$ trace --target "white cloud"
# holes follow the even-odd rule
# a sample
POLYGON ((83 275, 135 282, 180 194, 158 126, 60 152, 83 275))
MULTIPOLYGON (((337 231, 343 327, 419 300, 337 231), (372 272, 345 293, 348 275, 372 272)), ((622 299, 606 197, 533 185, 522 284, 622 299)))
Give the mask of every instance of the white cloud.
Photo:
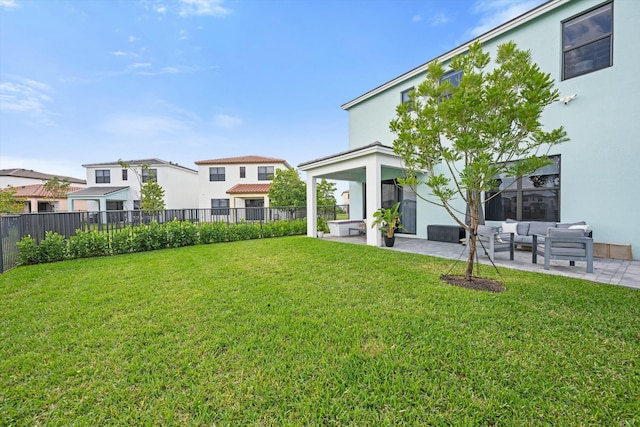
POLYGON ((145 140, 163 138, 179 135, 191 129, 187 122, 171 117, 163 115, 141 115, 137 116, 127 115, 122 115, 109 118, 98 126, 98 130, 114 135, 119 138, 126 140, 145 140))
POLYGON ((223 0, 180 0, 180 10, 179 14, 184 17, 191 16, 215 16, 219 17, 227 15, 232 11, 222 6, 223 0))
POLYGON ((415 22, 419 22, 423 20, 422 16, 420 15, 416 15, 412 17, 412 21, 415 22))
POLYGON ((119 56, 127 56, 127 53, 120 51, 112 51, 114 52, 109 52, 110 55, 119 56))
POLYGON ((478 25, 469 30, 472 37, 476 37, 532 9, 542 3, 542 0, 478 0, 475 4, 474 9, 474 13, 481 15, 478 25))
POLYGON ((165 6, 162 4, 155 6, 154 10, 158 13, 161 14, 165 14, 167 10, 166 6, 165 6))
POLYGON ((449 22, 449 17, 448 17, 443 13, 437 13, 437 14, 430 16, 428 20, 428 24, 432 26, 436 26, 445 24, 445 23, 449 22))
POLYGON ((140 40, 137 37, 133 36, 129 36, 128 38, 128 42, 131 43, 136 42, 134 41, 140 40))
POLYGON ((227 115, 223 114, 219 114, 214 117, 214 123, 217 127, 225 129, 232 129, 237 127, 242 124, 242 119, 240 118, 227 115))
POLYGON ((39 118, 39 120, 45 123, 50 123, 50 114, 48 107, 53 101, 49 95, 51 88, 46 84, 30 79, 15 77, 13 82, 0 82, 0 110, 4 112, 28 114, 39 118))
POLYGON ((9 9, 13 9, 19 7, 18 2, 17 4, 15 0, 0 0, 0 8, 9 9))
POLYGON ((146 68, 152 66, 152 64, 150 63, 135 63, 129 66, 132 68, 146 68))
POLYGON ((186 30, 180 30, 179 33, 179 39, 182 40, 187 40, 188 38, 186 30))

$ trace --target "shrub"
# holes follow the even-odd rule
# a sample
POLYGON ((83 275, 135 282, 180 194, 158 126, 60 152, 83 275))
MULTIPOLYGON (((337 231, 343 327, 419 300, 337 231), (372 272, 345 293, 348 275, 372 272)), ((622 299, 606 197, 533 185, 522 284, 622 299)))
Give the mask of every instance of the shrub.
POLYGON ((48 230, 45 234, 45 238, 37 248, 37 256, 38 262, 44 263, 64 260, 67 255, 67 243, 62 235, 48 230))
POLYGON ((228 228, 227 224, 223 221, 219 221, 217 222, 207 223, 200 225, 199 230, 199 242, 202 244, 206 244, 224 242, 229 240, 228 233, 228 228))
POLYGON ((75 258, 82 258, 104 256, 109 255, 109 241, 107 235, 96 230, 90 231, 85 231, 77 230, 76 235, 69 237, 68 248, 69 256, 75 258))
POLYGON ((123 254, 128 253, 133 251, 132 232, 132 228, 127 228, 114 232, 111 238, 111 250, 112 254, 123 254))
POLYGON ((141 252, 167 248, 167 241, 166 234, 160 224, 155 221, 147 225, 142 225, 134 228, 132 240, 132 250, 136 252, 141 252))
POLYGON ((18 250, 17 263, 19 265, 23 265, 38 264, 38 247, 36 244, 34 239, 29 235, 24 237, 23 237, 21 241, 17 243, 18 250))
POLYGON ((163 225, 166 233, 167 245, 170 247, 176 247, 191 246, 198 243, 198 231, 197 226, 190 222, 186 221, 179 221, 175 219, 163 225))

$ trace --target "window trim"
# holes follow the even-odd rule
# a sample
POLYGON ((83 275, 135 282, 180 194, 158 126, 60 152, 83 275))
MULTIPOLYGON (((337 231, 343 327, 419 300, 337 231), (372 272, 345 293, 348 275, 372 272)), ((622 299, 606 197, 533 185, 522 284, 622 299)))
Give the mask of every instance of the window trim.
POLYGON ((143 169, 141 173, 141 180, 143 184, 147 182, 151 179, 155 179, 156 183, 157 181, 157 169, 153 168, 155 169, 143 169))
POLYGON ((225 167, 209 167, 209 181, 212 182, 222 182, 226 181, 226 172, 225 167), (217 173, 213 173, 213 170, 217 171, 215 172, 217 173))
MULTIPOLYGON (((525 193, 548 191, 543 188, 539 189, 525 188, 523 186, 523 180, 534 175, 533 173, 517 179, 506 191, 516 193, 516 201, 515 214, 516 218, 506 218, 500 219, 490 218, 487 211, 487 207, 490 201, 487 201, 487 197, 488 191, 483 192, 483 203, 485 215, 485 219, 489 221, 504 221, 507 219, 511 219, 519 221, 550 221, 547 219, 540 220, 536 219, 523 219, 524 203, 525 193)), ((549 188, 557 192, 557 218, 554 222, 560 222, 562 213, 562 155, 560 154, 548 155, 549 160, 557 158, 559 181, 557 187, 549 188)))
POLYGON ((608 1, 561 21, 561 80, 563 81, 608 68, 613 66, 613 50, 614 46, 613 42, 614 32, 614 1, 608 1), (568 48, 565 48, 565 25, 596 10, 605 8, 610 7, 611 17, 611 30, 610 32, 568 48), (597 68, 592 68, 586 71, 580 72, 567 77, 566 74, 565 58, 567 53, 601 41, 606 39, 609 38, 609 65, 597 68))
POLYGON ((212 198, 211 201, 211 214, 214 215, 229 215, 230 213, 230 199, 216 198, 212 198), (227 202, 220 206, 214 206, 214 201, 218 202, 227 202))
POLYGON ((110 174, 110 169, 96 169, 95 172, 95 180, 96 184, 107 184, 111 183, 110 174))
POLYGON ((272 181, 275 174, 275 167, 273 166, 258 166, 258 180, 261 181, 272 181), (261 172, 261 169, 265 169, 265 172, 261 172))

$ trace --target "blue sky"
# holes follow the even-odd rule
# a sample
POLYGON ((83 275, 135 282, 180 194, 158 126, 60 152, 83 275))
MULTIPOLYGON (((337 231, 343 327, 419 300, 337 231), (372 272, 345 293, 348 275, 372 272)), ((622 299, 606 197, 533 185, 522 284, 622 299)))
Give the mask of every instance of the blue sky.
POLYGON ((193 161, 245 155, 259 155, 282 158, 294 165, 348 149, 348 114, 340 105, 538 5, 544 0, 97 0, 0 0, 0 169, 23 168, 85 179, 83 164, 119 160, 157 158, 197 169, 193 161))

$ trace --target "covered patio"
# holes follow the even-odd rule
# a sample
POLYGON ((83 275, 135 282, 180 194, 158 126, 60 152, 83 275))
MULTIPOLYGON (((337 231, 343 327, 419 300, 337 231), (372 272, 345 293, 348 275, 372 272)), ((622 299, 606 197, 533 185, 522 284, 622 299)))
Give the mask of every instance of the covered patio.
MULTIPOLYGON (((382 206, 382 194, 381 183, 385 180, 398 178, 403 176, 403 169, 400 158, 394 153, 392 148, 384 145, 378 141, 370 145, 307 162, 298 165, 299 170, 306 172, 307 196, 307 235, 313 238, 316 234, 317 216, 317 179, 323 179, 345 181, 362 184, 358 186, 351 186, 351 219, 364 219, 373 217, 373 213, 382 206), (362 205, 355 201, 363 200, 362 205)), ((380 246, 382 238, 379 232, 366 233, 366 245, 380 246)))
MULTIPOLYGON (((640 260, 625 260, 594 257, 593 273, 586 273, 585 263, 577 261, 575 266, 569 266, 569 261, 552 261, 550 270, 543 270, 544 262, 538 258, 538 264, 532 264, 532 251, 519 249, 515 251, 514 261, 509 261, 509 254, 505 252, 497 254, 495 258, 495 265, 500 269, 512 269, 577 278, 600 283, 612 284, 640 289, 640 260)), ((466 263, 466 255, 464 246, 460 244, 435 241, 423 239, 397 236, 394 247, 388 248, 382 245, 380 249, 385 249, 426 255, 448 259, 462 263, 466 263)), ((338 237, 330 235, 325 235, 323 240, 353 244, 369 244, 363 236, 338 237)), ((477 260, 485 271, 493 268, 488 257, 482 254, 479 246, 477 260)), ((381 233, 368 233, 379 235, 381 233)))

